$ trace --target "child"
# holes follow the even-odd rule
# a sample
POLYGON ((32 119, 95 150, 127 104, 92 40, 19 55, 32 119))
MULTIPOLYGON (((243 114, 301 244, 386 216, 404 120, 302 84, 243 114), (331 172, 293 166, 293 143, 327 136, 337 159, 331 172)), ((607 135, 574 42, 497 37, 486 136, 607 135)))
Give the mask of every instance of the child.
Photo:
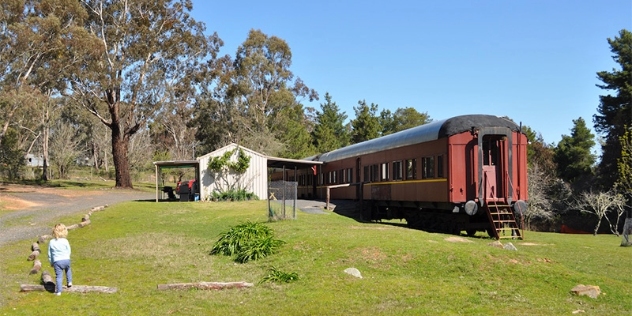
POLYGON ((49 241, 48 254, 49 262, 54 269, 56 274, 56 288, 55 295, 61 295, 62 288, 63 270, 66 273, 67 285, 70 289, 72 285, 72 273, 70 265, 70 260, 71 248, 67 239, 68 231, 65 225, 60 223, 55 226, 52 233, 54 238, 49 241))

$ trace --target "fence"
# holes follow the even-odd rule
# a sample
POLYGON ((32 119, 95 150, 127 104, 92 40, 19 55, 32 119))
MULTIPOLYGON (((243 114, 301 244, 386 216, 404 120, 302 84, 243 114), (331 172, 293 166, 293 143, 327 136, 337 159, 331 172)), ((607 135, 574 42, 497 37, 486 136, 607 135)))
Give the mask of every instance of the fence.
POLYGON ((297 191, 298 183, 296 182, 282 181, 268 182, 268 214, 269 220, 296 219, 297 199, 297 191))

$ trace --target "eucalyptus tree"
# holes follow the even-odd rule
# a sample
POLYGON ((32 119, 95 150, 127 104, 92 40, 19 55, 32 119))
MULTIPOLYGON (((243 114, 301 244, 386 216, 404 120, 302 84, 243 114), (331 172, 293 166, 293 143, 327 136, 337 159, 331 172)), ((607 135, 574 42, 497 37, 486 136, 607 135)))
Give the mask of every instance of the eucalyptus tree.
POLYGON ((337 104, 332 101, 332 97, 329 93, 325 93, 325 103, 320 104, 322 110, 316 112, 315 125, 312 134, 313 142, 317 151, 321 153, 327 152, 349 145, 350 137, 345 126, 345 121, 347 118, 346 112, 341 112, 337 104))
POLYGON ((77 131, 76 125, 61 119, 51 123, 51 135, 50 144, 52 164, 57 169, 59 178, 64 179, 68 178, 70 165, 73 164, 80 155, 81 151, 80 145, 82 136, 77 131))
POLYGON ((606 95, 600 95, 600 103, 593 118, 596 132, 604 136, 605 141, 602 146, 603 154, 599 166, 600 176, 608 187, 617 181, 617 161, 621 153, 621 147, 619 139, 625 132, 625 126, 632 126, 632 86, 631 82, 632 66, 632 33, 628 30, 624 29, 619 32, 619 36, 612 39, 608 39, 613 59, 621 68, 608 71, 601 71, 597 73, 597 78, 603 83, 596 86, 607 91, 606 95))
POLYGON ((28 152, 34 149, 34 144, 39 143, 45 160, 43 179, 46 179, 46 171, 48 151, 48 132, 53 112, 58 110, 59 103, 52 100, 63 87, 63 80, 58 79, 64 75, 69 63, 68 57, 69 47, 80 37, 77 32, 82 28, 76 25, 86 17, 79 2, 71 0, 53 0, 31 1, 3 1, 0 5, 0 62, 3 66, 0 72, 0 148, 8 129, 12 125, 18 137, 17 142, 13 142, 21 151, 28 152))
POLYGON ((352 132, 351 130, 351 143, 358 143, 379 137, 382 130, 379 118, 377 115, 378 105, 372 103, 369 106, 364 99, 358 102, 358 106, 353 108, 357 117, 351 121, 352 132))
POLYGON ((203 75, 199 93, 194 104, 194 110, 192 114, 192 119, 187 126, 195 130, 195 136, 200 151, 205 152, 210 152, 218 148, 234 143, 247 145, 241 142, 241 137, 243 129, 239 127, 245 124, 241 121, 242 116, 239 112, 235 104, 229 96, 233 89, 233 79, 235 75, 235 71, 232 58, 228 55, 225 55, 209 62, 206 68, 207 72, 203 75))
POLYGON ((283 150, 283 144, 279 140, 279 135, 274 133, 272 128, 276 123, 274 119, 286 108, 293 108, 304 99, 311 101, 318 99, 318 95, 316 91, 307 87, 301 79, 295 76, 290 69, 292 54, 289 46, 285 40, 275 36, 269 36, 258 30, 251 30, 243 44, 238 47, 234 61, 232 71, 233 78, 226 95, 228 99, 223 101, 235 107, 240 117, 233 116, 234 122, 240 122, 243 134, 240 138, 243 145, 254 150, 271 154, 276 154, 283 150))
POLYGON ((82 0, 81 4, 87 13, 87 17, 83 25, 88 36, 82 38, 81 46, 73 46, 74 56, 83 60, 74 66, 68 77, 68 93, 110 130, 116 187, 132 187, 128 154, 130 138, 142 128, 168 103, 190 100, 195 93, 195 84, 206 59, 215 57, 221 43, 216 34, 206 37, 204 24, 196 21, 189 15, 193 3, 189 0, 148 0, 126 1, 82 0))
POLYGON ((228 55, 209 61, 195 106, 192 123, 188 126, 196 129, 196 138, 202 151, 211 151, 231 143, 236 143, 251 149, 271 155, 286 153, 300 147, 296 139, 289 139, 289 134, 303 139, 304 134, 296 128, 308 130, 308 120, 305 114, 297 113, 304 111, 300 101, 304 99, 314 100, 319 98, 317 92, 307 87, 300 78, 296 77, 290 69, 292 53, 286 41, 275 36, 269 36, 258 30, 251 30, 247 38, 238 48, 234 58, 228 55))
POLYGON ((418 112, 414 107, 407 107, 403 108, 398 108, 395 112, 385 109, 380 114, 380 121, 382 128, 381 135, 386 135, 429 123, 432 121, 427 112, 418 112))

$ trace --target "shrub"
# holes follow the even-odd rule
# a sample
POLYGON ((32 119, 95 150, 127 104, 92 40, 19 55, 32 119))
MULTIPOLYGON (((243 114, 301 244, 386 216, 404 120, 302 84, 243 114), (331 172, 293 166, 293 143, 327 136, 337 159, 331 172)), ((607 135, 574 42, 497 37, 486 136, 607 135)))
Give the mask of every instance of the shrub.
POLYGON ((236 256, 235 261, 240 263, 244 263, 252 260, 256 260, 273 254, 284 242, 273 238, 274 234, 272 229, 261 223, 246 222, 231 228, 228 232, 221 234, 218 240, 211 250, 210 255, 222 254, 228 256, 236 256))
POLYGON ((260 283, 266 282, 285 283, 289 283, 295 281, 299 279, 298 274, 295 272, 289 273, 279 270, 275 267, 271 267, 268 271, 267 275, 263 277, 262 281, 260 283))
POLYGON ((258 198, 253 192, 248 192, 244 189, 237 190, 232 190, 221 192, 216 191, 212 193, 212 200, 217 201, 237 201, 254 200, 258 200, 258 198))

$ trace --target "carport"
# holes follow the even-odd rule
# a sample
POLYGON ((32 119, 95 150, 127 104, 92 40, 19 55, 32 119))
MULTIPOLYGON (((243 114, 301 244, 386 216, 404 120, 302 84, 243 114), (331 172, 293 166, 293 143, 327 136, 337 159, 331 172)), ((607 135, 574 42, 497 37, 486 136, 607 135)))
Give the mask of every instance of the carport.
MULTIPOLYGON (((290 159, 275 157, 267 156, 267 167, 275 170, 273 171, 283 171, 283 181, 287 181, 286 176, 286 171, 294 170, 294 176, 295 180, 299 169, 312 169, 315 175, 317 170, 311 168, 316 168, 324 163, 320 161, 308 160, 290 159)), ((305 159, 310 159, 309 157, 305 159)))
POLYGON ((191 195, 199 194, 200 172, 199 161, 195 160, 184 160, 180 161, 160 161, 154 162, 155 168, 155 174, 156 180, 155 184, 156 194, 156 203, 162 198, 162 194, 170 190, 164 186, 164 180, 161 176, 162 172, 161 173, 162 169, 195 168, 195 184, 193 185, 191 195))
MULTIPOLYGON (((321 161, 307 160, 308 158, 306 160, 290 159, 267 156, 267 166, 272 172, 281 171, 283 175, 281 192, 288 192, 285 184, 287 181, 287 171, 294 170, 294 181, 298 183, 298 169, 308 169, 315 174, 319 165, 323 165, 321 161)), ((297 197, 296 192, 296 185, 293 190, 295 194, 289 199, 292 202, 293 218, 296 219, 296 203, 297 197)), ((272 183, 268 183, 268 209, 272 211, 271 204, 271 187, 272 183)), ((283 195, 278 197, 281 199, 283 213, 285 217, 286 212, 285 208, 286 204, 286 198, 285 193, 283 195)))

